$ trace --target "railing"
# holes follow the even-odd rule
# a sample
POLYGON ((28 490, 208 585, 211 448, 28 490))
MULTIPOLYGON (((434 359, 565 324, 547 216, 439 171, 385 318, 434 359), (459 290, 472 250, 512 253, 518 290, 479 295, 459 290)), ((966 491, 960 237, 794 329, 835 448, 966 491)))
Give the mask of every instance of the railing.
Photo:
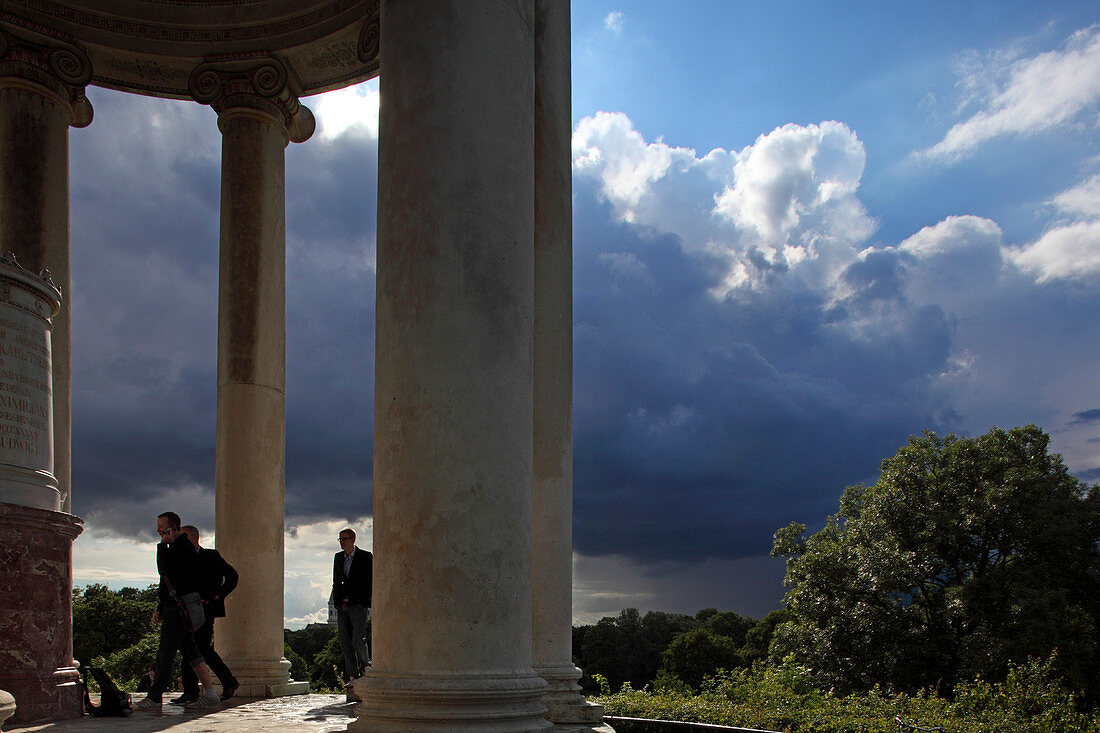
POLYGON ((604 716, 602 720, 612 726, 617 733, 780 733, 775 731, 689 722, 637 718, 613 716, 604 716))
POLYGON ((895 716, 895 723, 898 725, 899 733, 947 733, 946 729, 941 727, 924 727, 903 721, 900 716, 895 716))

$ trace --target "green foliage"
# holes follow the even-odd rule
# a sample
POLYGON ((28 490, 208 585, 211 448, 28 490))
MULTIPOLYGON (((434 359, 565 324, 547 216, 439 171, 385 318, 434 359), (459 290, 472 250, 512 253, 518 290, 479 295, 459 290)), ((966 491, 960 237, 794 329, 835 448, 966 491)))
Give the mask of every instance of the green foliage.
POLYGON ((661 663, 661 655, 676 636, 701 624, 690 616, 660 612, 649 612, 642 616, 636 608, 624 609, 617 617, 605 617, 594 625, 575 629, 573 651, 576 663, 587 674, 582 679, 582 685, 591 690, 595 689, 594 674, 602 674, 613 691, 628 682, 638 688, 651 683, 656 676, 661 663))
POLYGON ((136 644, 157 628, 152 619, 157 605, 157 585, 151 585, 144 589, 124 588, 118 591, 112 591, 102 584, 92 584, 84 588, 73 588, 73 635, 74 657, 85 664, 98 657, 108 657, 136 644))
POLYGON ((661 671, 668 677, 676 678, 692 688, 698 689, 705 676, 713 674, 720 669, 732 669, 741 665, 742 661, 733 638, 716 633, 709 624, 705 627, 693 629, 677 636, 663 653, 661 671))
POLYGON ((340 649, 338 636, 334 634, 313 659, 309 672, 311 687, 316 692, 342 692, 345 687, 343 676, 344 662, 342 653, 340 649))
POLYGON ((910 693, 930 687, 948 694, 958 682, 978 677, 1003 680, 1012 664, 1059 649, 1057 670, 1094 701, 1100 688, 1097 622, 1100 617, 1100 491, 1070 476, 1059 455, 1048 453, 1049 437, 1033 425, 971 438, 925 432, 883 462, 877 483, 850 487, 843 494, 839 510, 819 532, 807 538, 805 525, 793 524, 776 532, 773 555, 787 557, 785 604, 791 618, 777 627, 768 653, 774 662, 789 654, 811 670, 818 684, 841 692, 869 690, 878 683, 910 693))
MULTIPOLYGON (((139 679, 155 661, 159 639, 159 630, 154 628, 134 644, 111 653, 105 657, 98 656, 91 659, 90 664, 104 669, 120 688, 131 692, 135 691, 139 679)), ((172 669, 179 669, 179 653, 172 669)), ((173 689, 177 689, 175 675, 172 676, 173 689)))
POLYGON ((757 622, 746 632, 744 645, 740 652, 746 666, 751 666, 754 662, 767 660, 769 647, 776 627, 790 619, 790 613, 785 609, 780 609, 768 613, 764 618, 757 622))
POLYGON ((309 677, 309 671, 308 666, 303 657, 296 652, 288 643, 284 642, 284 657, 291 663, 290 672, 291 679, 298 680, 307 680, 309 677))
POLYGON ((750 669, 727 670, 705 680, 698 695, 668 686, 652 692, 624 686, 617 694, 595 697, 608 715, 692 722, 801 733, 896 733, 895 717, 923 727, 939 726, 953 733, 1009 732, 1014 733, 1100 733, 1100 716, 1077 712, 1073 695, 1060 685, 1053 656, 1045 661, 1031 660, 1023 665, 1010 664, 1005 682, 991 684, 981 680, 959 684, 954 701, 925 692, 886 694, 877 685, 865 693, 840 696, 815 688, 812 671, 790 660, 771 666, 756 664, 750 669))

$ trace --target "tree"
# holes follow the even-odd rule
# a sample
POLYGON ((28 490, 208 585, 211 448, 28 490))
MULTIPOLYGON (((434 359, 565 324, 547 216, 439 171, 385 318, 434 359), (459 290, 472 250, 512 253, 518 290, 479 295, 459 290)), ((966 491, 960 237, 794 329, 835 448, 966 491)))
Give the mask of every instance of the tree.
POLYGON ((1060 670, 1077 689, 1097 695, 1097 622, 1100 617, 1100 490, 1069 475, 1060 455, 1048 453, 1049 437, 1033 424, 1007 431, 996 428, 979 437, 939 436, 932 432, 911 439, 894 456, 883 461, 876 483, 849 487, 842 496, 838 514, 829 517, 823 529, 807 538, 805 525, 792 524, 776 532, 772 555, 787 557, 785 604, 792 618, 778 627, 769 652, 774 660, 790 654, 817 674, 819 683, 844 691, 869 688, 878 681, 908 692, 933 685, 949 692, 955 683, 981 674, 986 680, 1003 679, 1010 662, 1023 663, 1030 656, 1045 657, 1057 647, 1060 670))
POLYGON ((747 632, 745 636, 745 642, 740 652, 745 664, 749 666, 756 661, 763 661, 767 659, 770 644, 777 626, 789 620, 790 614, 787 609, 779 609, 768 613, 764 618, 754 624, 747 632))
POLYGON ((661 612, 647 612, 643 617, 635 607, 622 610, 617 617, 603 617, 597 624, 573 630, 575 663, 585 672, 581 682, 588 689, 597 689, 591 675, 600 674, 606 678, 612 691, 618 691, 624 682, 630 682, 635 689, 640 689, 654 680, 661 662, 661 654, 678 634, 700 624, 690 616, 661 612))
POLYGON ((734 640, 718 633, 708 626, 687 631, 677 636, 663 653, 661 672, 678 679, 695 689, 698 690, 705 676, 712 675, 720 669, 733 669, 742 665, 742 660, 734 640))
MULTIPOLYGON (((92 584, 83 589, 78 587, 73 589, 73 629, 74 657, 83 663, 88 664, 98 657, 107 658, 137 644, 148 634, 157 630, 152 618, 157 606, 157 585, 151 585, 144 589, 124 588, 118 591, 112 591, 103 584, 92 584)), ((145 671, 144 666, 138 674, 145 671)))

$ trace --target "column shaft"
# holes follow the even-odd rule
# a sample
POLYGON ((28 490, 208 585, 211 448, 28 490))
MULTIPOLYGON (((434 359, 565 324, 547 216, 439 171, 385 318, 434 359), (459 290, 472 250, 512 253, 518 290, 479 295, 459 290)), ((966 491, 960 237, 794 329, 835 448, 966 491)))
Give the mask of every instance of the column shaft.
POLYGON ((549 727, 539 700, 545 686, 531 668, 531 552, 533 187, 532 170, 532 1, 384 0, 381 6, 381 103, 375 417, 373 668, 356 688, 364 702, 349 730, 392 731, 533 731, 549 727))
POLYGON ((223 137, 218 323, 218 367, 215 481, 216 493, 216 543, 223 556, 238 569, 242 580, 227 602, 227 617, 218 624, 219 651, 240 682, 242 696, 268 696, 279 693, 288 680, 289 663, 283 657, 283 570, 285 407, 285 129, 255 112, 231 110, 218 118, 223 137))
POLYGON ((12 251, 22 266, 35 273, 45 267, 62 293, 61 310, 52 320, 52 374, 54 455, 53 473, 61 491, 53 510, 70 511, 70 374, 69 209, 68 130, 71 118, 68 101, 49 90, 26 81, 0 80, 0 251, 12 251))

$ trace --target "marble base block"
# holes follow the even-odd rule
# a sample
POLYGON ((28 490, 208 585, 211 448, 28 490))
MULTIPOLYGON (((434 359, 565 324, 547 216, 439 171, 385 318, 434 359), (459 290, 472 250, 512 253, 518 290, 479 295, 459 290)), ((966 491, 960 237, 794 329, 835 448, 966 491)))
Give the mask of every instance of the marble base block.
POLYGON ((271 684, 241 684, 234 697, 247 698, 269 698, 309 694, 309 682, 291 680, 283 683, 271 684))
POLYGON ((70 514, 0 502, 0 616, 0 686, 14 697, 17 705, 11 722, 24 723, 80 717, 83 711, 78 671, 72 666, 71 560, 73 539, 82 531, 82 521, 70 514))
POLYGON ((601 725, 604 711, 602 706, 585 700, 578 683, 581 673, 573 664, 557 667, 536 666, 535 671, 547 682, 548 687, 542 699, 542 703, 547 709, 546 717, 557 726, 563 724, 579 730, 591 726, 601 725))
POLYGON ((289 678, 290 661, 283 659, 277 661, 265 660, 246 660, 223 658, 226 664, 241 684, 234 696, 245 698, 267 698, 306 694, 310 691, 308 681, 294 681, 289 678))
POLYGON ((412 678, 383 677, 373 672, 368 672, 352 685, 364 702, 355 710, 359 718, 348 725, 348 731, 368 731, 375 733, 502 733, 550 732, 552 724, 544 718, 545 709, 539 702, 546 684, 535 675, 499 677, 489 675, 442 677, 429 676, 412 678))
POLYGON ((16 708, 16 704, 12 695, 4 690, 0 690, 0 729, 2 729, 5 722, 9 718, 14 714, 16 708))

